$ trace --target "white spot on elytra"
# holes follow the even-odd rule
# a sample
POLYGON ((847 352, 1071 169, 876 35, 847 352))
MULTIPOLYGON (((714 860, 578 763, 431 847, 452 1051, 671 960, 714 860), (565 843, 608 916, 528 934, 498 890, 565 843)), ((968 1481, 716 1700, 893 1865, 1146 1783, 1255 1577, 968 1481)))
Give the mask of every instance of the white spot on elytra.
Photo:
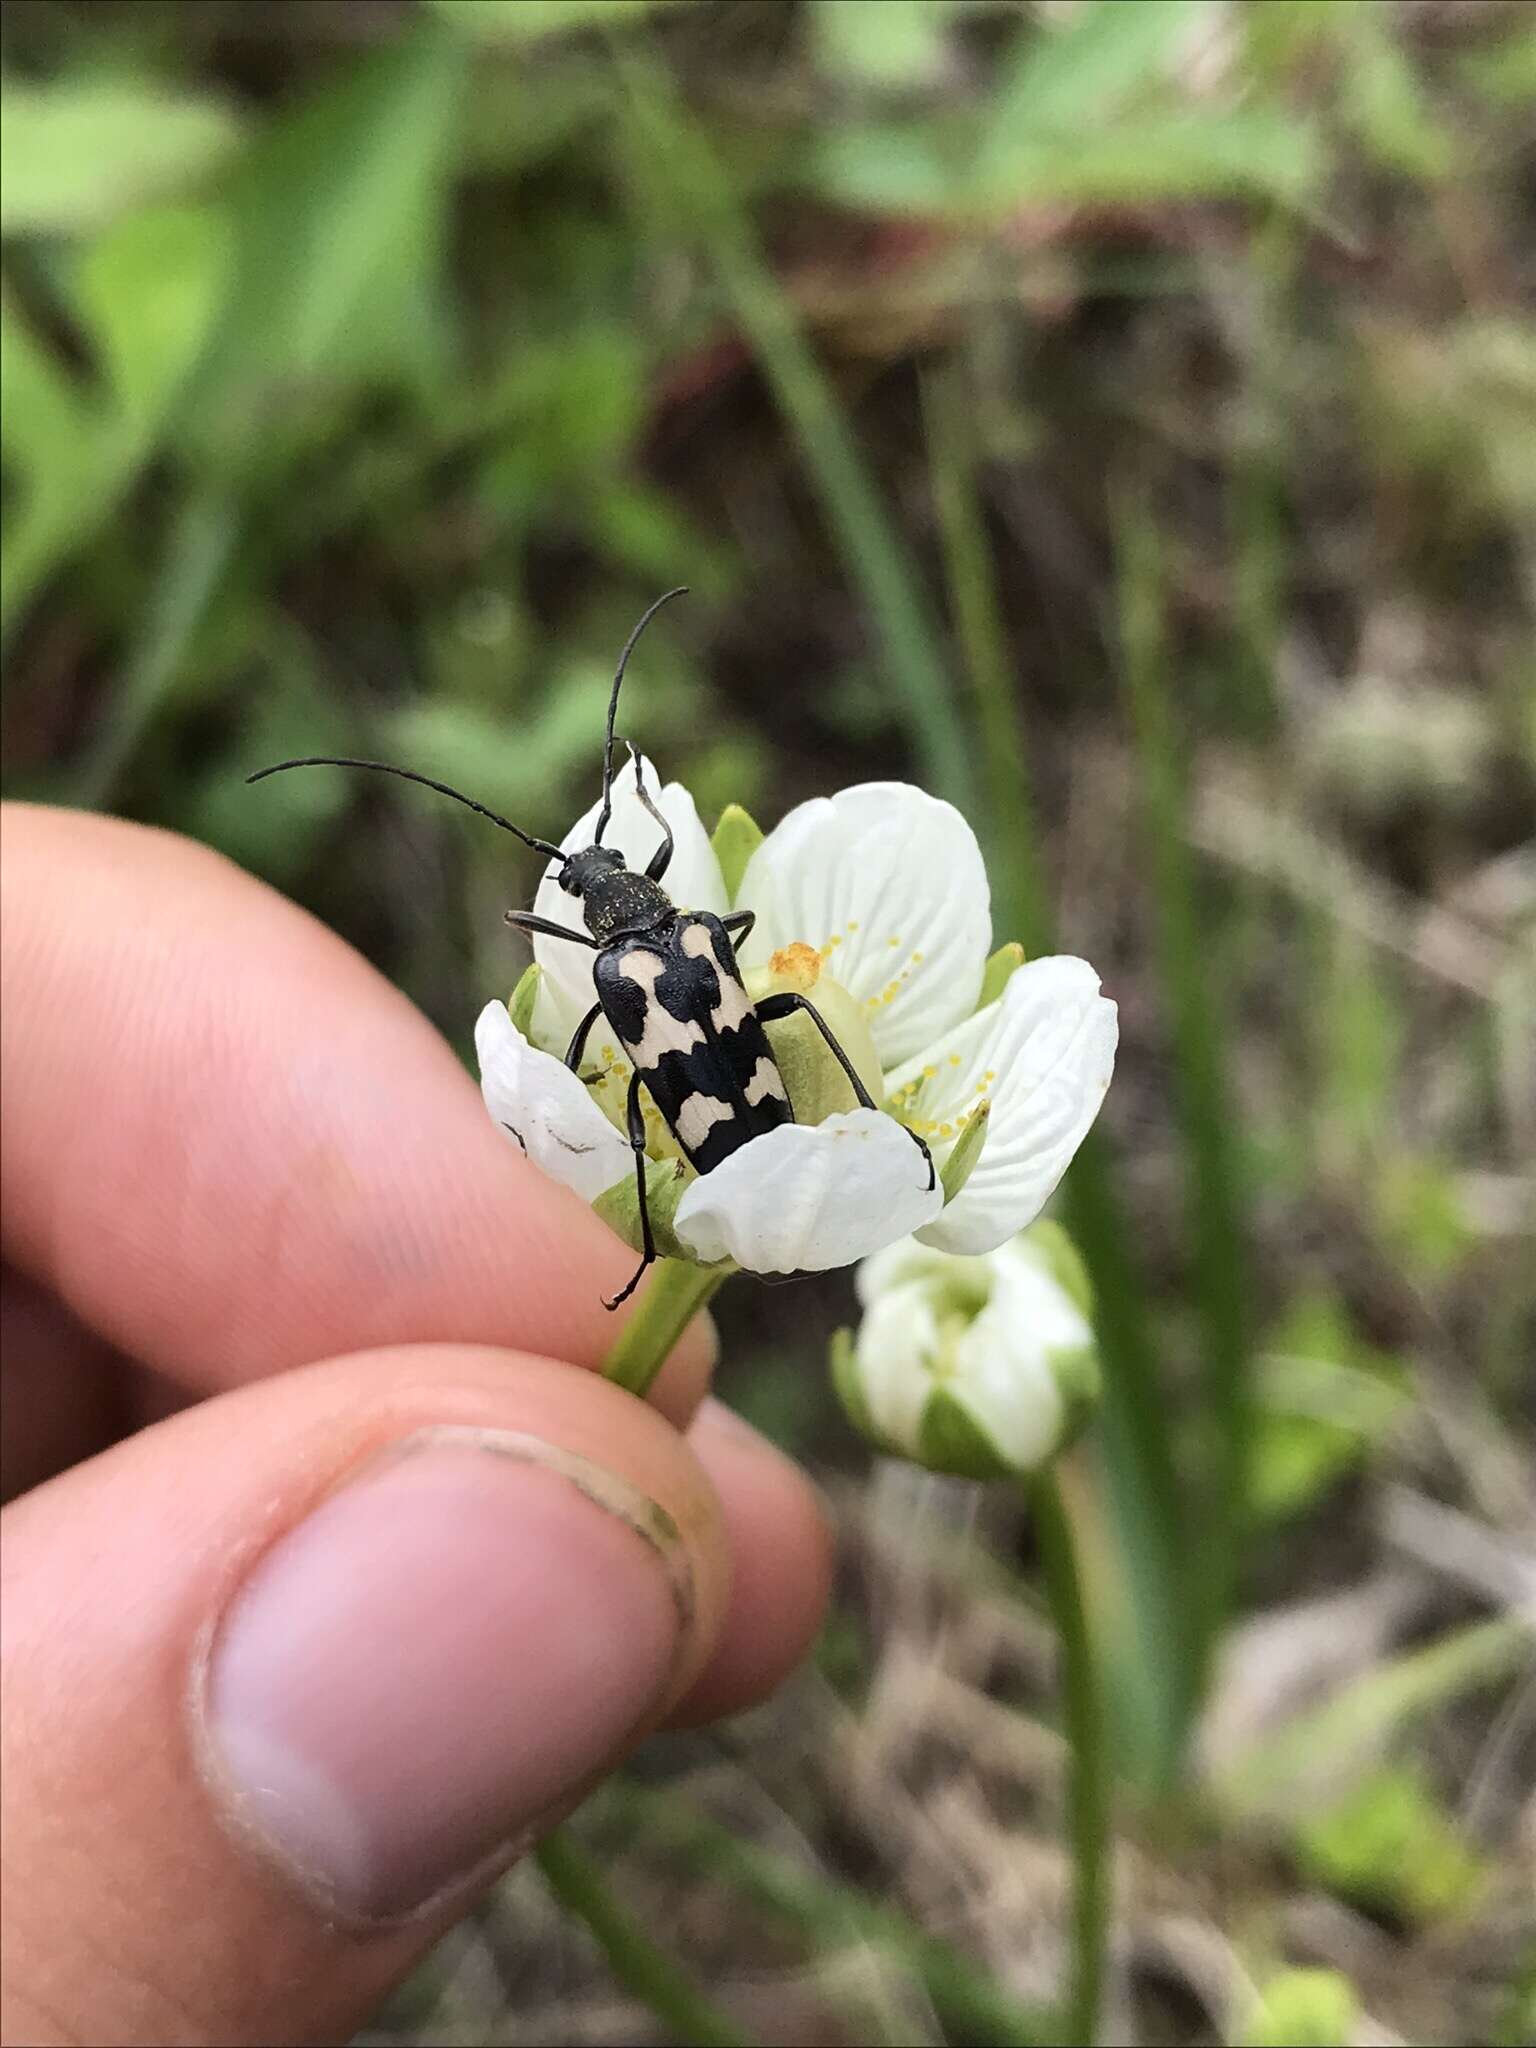
POLYGON ((684 1147, 691 1151, 700 1147, 713 1124, 730 1119, 734 1113, 730 1106, 716 1098, 695 1092, 682 1102, 675 1119, 676 1134, 684 1147))
POLYGON ((775 1065, 765 1057, 760 1057, 744 1092, 745 1102, 750 1106, 754 1106, 766 1098, 771 1097, 781 1100, 788 1100, 782 1079, 775 1065))
POLYGON ((656 984, 666 965, 659 956, 644 950, 635 950, 624 956, 619 972, 642 988, 646 998, 643 1032, 639 1040, 629 1045, 634 1061, 643 1068, 655 1068, 666 1051, 686 1052, 691 1046, 705 1044, 705 1034, 697 1021, 676 1019, 665 1009, 655 995, 656 984))
POLYGON ((681 940, 682 951, 691 957, 707 960, 715 967, 720 990, 720 1001, 710 1014, 711 1025, 717 1033, 738 1028, 751 1013, 751 1007, 743 987, 720 967, 708 928, 701 923, 693 923, 684 928, 681 940))

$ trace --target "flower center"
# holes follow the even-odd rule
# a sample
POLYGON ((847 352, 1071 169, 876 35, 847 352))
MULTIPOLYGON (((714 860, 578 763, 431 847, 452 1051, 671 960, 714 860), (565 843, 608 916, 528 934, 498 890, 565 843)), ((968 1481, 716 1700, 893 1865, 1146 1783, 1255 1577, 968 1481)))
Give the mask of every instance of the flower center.
MULTIPOLYGON (((773 994, 796 994, 811 1002, 876 1104, 883 1100, 883 1075, 862 1005, 828 971, 819 950, 801 941, 775 951, 766 967, 748 970, 744 980, 754 1004, 773 994)), ((857 1108, 858 1099, 848 1077, 811 1016, 801 1010, 765 1027, 798 1124, 815 1125, 835 1114, 857 1108)))

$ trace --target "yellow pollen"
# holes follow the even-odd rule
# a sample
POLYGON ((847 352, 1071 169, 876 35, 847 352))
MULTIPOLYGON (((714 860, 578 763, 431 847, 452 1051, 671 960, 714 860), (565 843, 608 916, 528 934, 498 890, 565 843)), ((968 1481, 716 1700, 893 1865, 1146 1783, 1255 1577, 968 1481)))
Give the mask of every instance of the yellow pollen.
POLYGON ((814 986, 821 971, 821 954, 805 942, 797 941, 773 953, 769 964, 771 972, 776 976, 801 982, 807 987, 814 986))
POLYGON ((928 1079, 935 1078, 938 1069, 932 1065, 925 1065, 923 1072, 923 1078, 928 1079))
POLYGON ((939 1135, 946 1138, 954 1135, 954 1126, 950 1123, 946 1122, 940 1128, 939 1135))
POLYGON ((895 948, 899 947, 902 943, 899 937, 891 937, 888 941, 888 946, 895 948))
POLYGON ((911 960, 913 964, 921 964, 924 955, 920 952, 914 952, 911 956, 911 960))
POLYGON ((961 1065, 961 1056, 953 1054, 949 1056, 949 1064, 953 1067, 957 1067, 961 1065))
POLYGON ((857 920, 850 920, 845 929, 850 933, 855 932, 860 928, 857 920))

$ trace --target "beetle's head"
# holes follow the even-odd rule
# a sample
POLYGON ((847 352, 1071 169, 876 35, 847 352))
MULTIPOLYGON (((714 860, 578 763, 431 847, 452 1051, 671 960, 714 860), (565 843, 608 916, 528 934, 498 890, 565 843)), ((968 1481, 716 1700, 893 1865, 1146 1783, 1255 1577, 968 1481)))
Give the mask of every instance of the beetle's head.
POLYGON ((566 857, 558 874, 560 888, 581 900, 583 917, 590 933, 603 944, 624 933, 650 931, 673 912, 670 900, 654 881, 630 868, 620 851, 595 845, 566 857))
POLYGON ((557 878, 562 890, 580 899, 596 890, 601 892, 603 882, 626 866, 623 854, 616 849, 594 845, 565 857, 557 878))

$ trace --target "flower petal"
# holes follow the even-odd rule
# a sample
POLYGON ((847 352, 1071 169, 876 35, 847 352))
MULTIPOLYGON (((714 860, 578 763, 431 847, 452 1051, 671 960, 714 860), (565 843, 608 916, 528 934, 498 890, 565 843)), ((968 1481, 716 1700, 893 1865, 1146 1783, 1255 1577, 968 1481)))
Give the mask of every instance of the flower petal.
POLYGON ((1066 1406, 1051 1363, 1053 1353, 1082 1351, 1093 1344, 1093 1334, 1084 1317, 1043 1264, 1023 1246, 1004 1245, 994 1265, 994 1295, 958 1342, 948 1388, 1005 1462, 1016 1471, 1032 1470, 1055 1453, 1066 1421, 1066 1406))
POLYGON ((824 1271, 849 1264, 933 1219, 942 1203, 942 1189, 928 1189, 928 1168, 906 1129, 882 1112, 862 1109, 832 1116, 816 1127, 785 1124, 749 1142, 684 1191, 674 1223, 678 1238, 706 1263, 729 1257, 745 1269, 758 1272, 824 1271))
POLYGON ((493 1120, 508 1130, 535 1165, 591 1202, 634 1170, 631 1148, 597 1108, 581 1080, 557 1058, 532 1046, 513 1025, 505 1005, 492 1000, 477 1019, 476 1042, 484 1098, 493 1120))
POLYGON ((742 954, 750 965, 764 964, 775 950, 799 941, 821 950, 829 971, 864 1007, 877 1050, 888 1069, 969 1015, 976 1005, 991 935, 988 883, 979 848, 970 827, 954 807, 907 784, 870 783, 802 804, 788 814, 753 854, 738 893, 739 903, 758 912, 758 925, 742 954))
POLYGON ((1118 1031, 1116 1004, 1101 995, 1099 979, 1086 961, 1057 955, 1028 963, 1013 974, 998 1001, 964 1023, 952 1036, 887 1080, 890 1093, 942 1162, 967 1117, 985 1096, 993 1104, 984 1152, 968 1181, 940 1218, 918 1232, 924 1243, 948 1252, 977 1253, 991 1250, 1031 1222, 1050 1195, 1098 1112, 1112 1074, 1118 1031))
POLYGON ((939 1351, 939 1328, 928 1290, 919 1283, 890 1287, 867 1307, 857 1332, 855 1356, 859 1390, 874 1429, 898 1455, 916 1455, 923 1413, 935 1386, 931 1363, 939 1351))
MULTIPOLYGON (((682 908, 722 913, 729 907, 718 864, 690 793, 678 782, 659 788, 653 765, 645 760, 645 787, 674 834, 674 853, 662 883, 673 900, 682 908)), ((596 999, 592 972, 595 955, 584 946, 540 936, 533 940, 535 958, 543 971, 534 1027, 537 1038, 562 1050, 576 1024, 596 999)), ((629 865, 642 871, 661 841, 661 832, 635 795, 635 763, 627 758, 614 780, 612 816, 603 843, 622 851, 629 865)), ((559 887, 553 861, 540 881, 532 911, 581 933, 586 931, 579 901, 559 887)), ((582 850, 593 843, 601 805, 594 802, 560 842, 564 851, 582 850)))

